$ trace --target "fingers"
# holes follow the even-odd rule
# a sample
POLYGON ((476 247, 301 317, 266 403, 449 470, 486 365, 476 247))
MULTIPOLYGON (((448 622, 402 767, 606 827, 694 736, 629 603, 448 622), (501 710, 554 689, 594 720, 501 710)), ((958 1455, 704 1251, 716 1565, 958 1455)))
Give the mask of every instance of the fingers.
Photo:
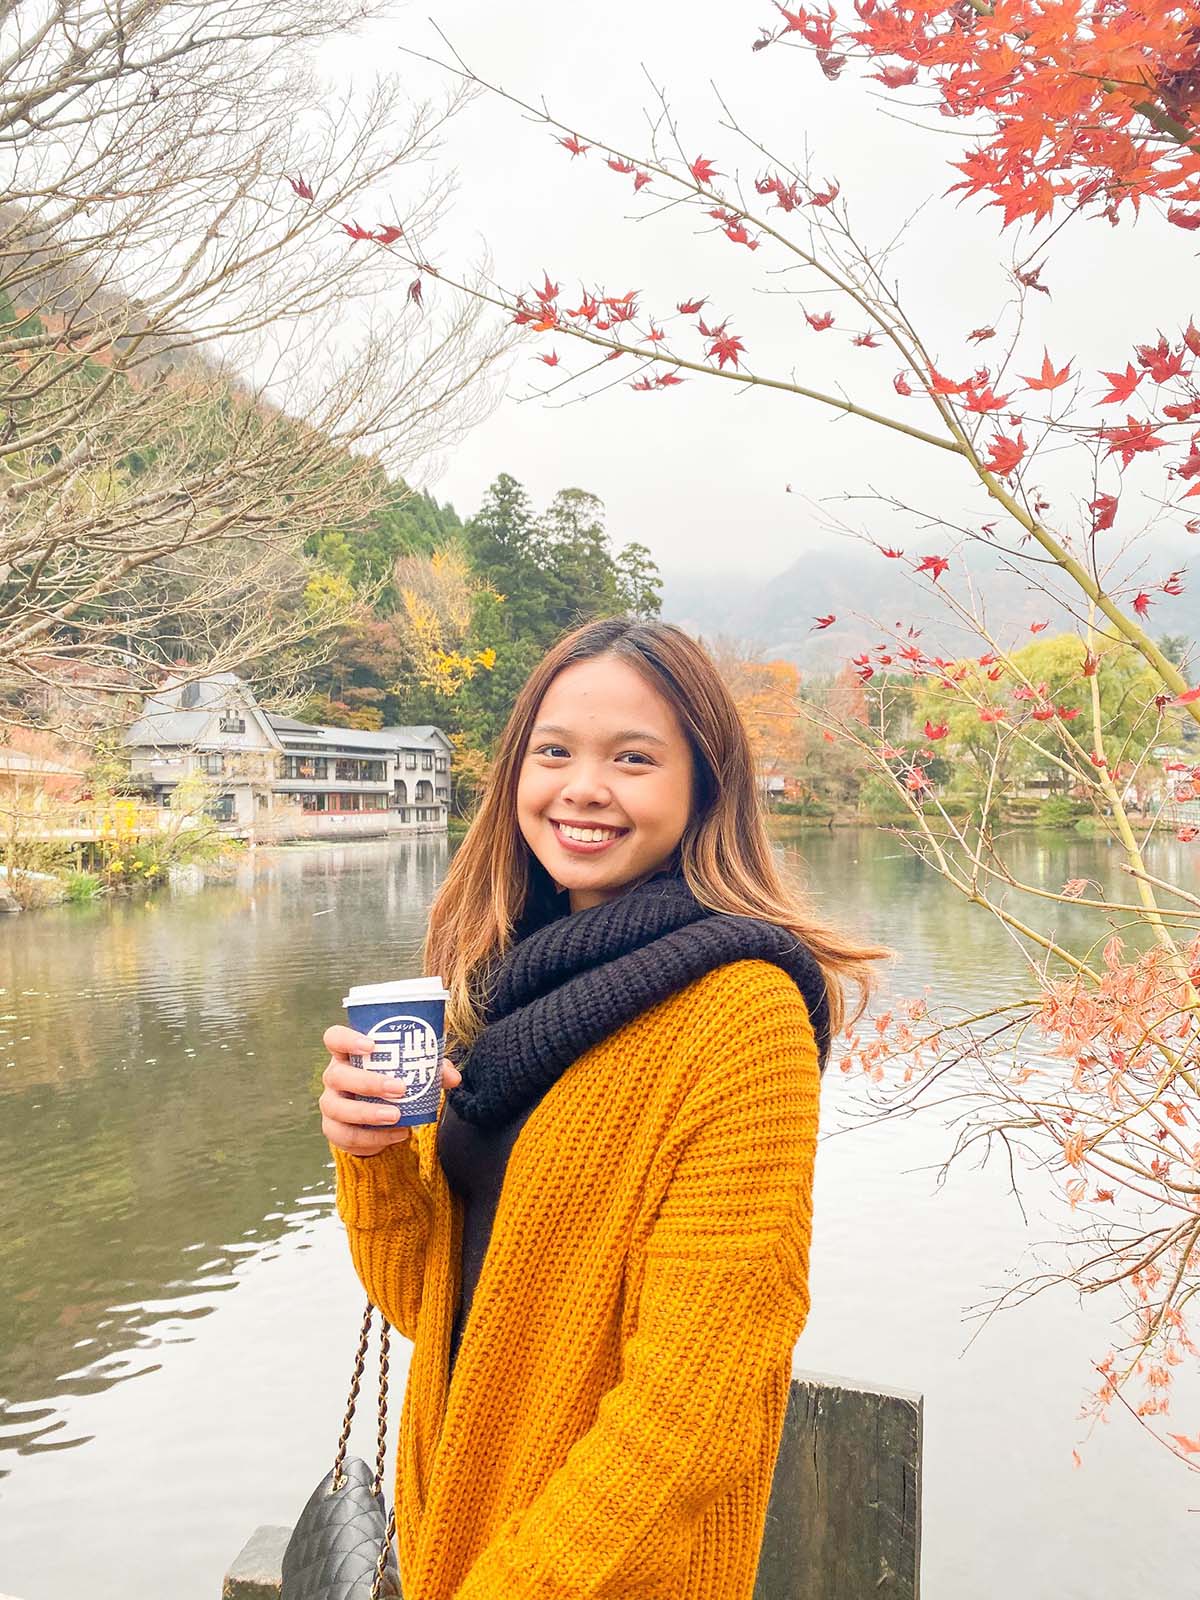
POLYGON ((330 1060, 322 1075, 326 1087, 344 1095, 386 1096, 398 1100, 404 1097, 404 1086, 401 1081, 388 1075, 349 1065, 341 1056, 335 1055, 330 1060))
POLYGON ((372 1129, 339 1122, 322 1116, 322 1131, 331 1145, 353 1155, 362 1156, 373 1156, 396 1144, 403 1143, 411 1137, 412 1128, 384 1129, 372 1129))
MULTIPOLYGON (((330 1144, 352 1154, 369 1156, 411 1138, 412 1127, 396 1127, 396 1118, 401 1115, 405 1089, 403 1083, 389 1076, 351 1065, 351 1057, 369 1055, 372 1049, 371 1038, 341 1023, 326 1028, 322 1039, 331 1056, 323 1075, 324 1090, 318 1102, 322 1120, 322 1131, 330 1144), (377 1103, 380 1098, 390 1103, 377 1103)), ((463 1075, 448 1058, 441 1059, 441 1080, 444 1091, 460 1086, 463 1075)))
POLYGON ((370 1054, 373 1044, 369 1037, 343 1024, 335 1024, 326 1029, 323 1035, 323 1043, 332 1055, 344 1056, 370 1054))

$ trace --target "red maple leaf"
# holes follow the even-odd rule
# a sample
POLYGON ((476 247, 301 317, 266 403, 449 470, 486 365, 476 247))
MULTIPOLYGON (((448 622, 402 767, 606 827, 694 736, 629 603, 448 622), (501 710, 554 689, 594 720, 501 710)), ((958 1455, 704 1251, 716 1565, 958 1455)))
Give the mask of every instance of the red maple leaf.
POLYGON ((976 342, 981 342, 985 340, 996 336, 996 330, 990 326, 982 326, 971 331, 967 336, 968 340, 976 342))
POLYGON ((374 235, 371 230, 360 227, 355 221, 349 224, 341 224, 345 232, 350 236, 352 240, 359 241, 363 240, 374 241, 374 235))
POLYGON ((667 372, 657 376, 655 380, 656 385, 660 387, 665 387, 678 385, 686 381, 675 372, 667 372))
POLYGON ((535 291, 537 297, 544 305, 550 303, 556 298, 559 292, 560 285, 556 283, 551 283, 544 268, 544 284, 542 289, 535 291))
POLYGON ((979 414, 983 414, 1002 409, 1008 402, 1009 396, 996 396, 989 384, 977 390, 973 385, 965 385, 966 398, 965 409, 979 414))
POLYGON ((948 559, 935 555, 929 555, 921 558, 916 571, 920 573, 929 573, 935 583, 939 578, 948 568, 949 564, 948 559))
POLYGON ((1108 454, 1120 453, 1123 466, 1128 466, 1135 454, 1152 451, 1165 446, 1168 442, 1153 433, 1153 422, 1142 422, 1127 413, 1126 426, 1100 429, 1100 437, 1108 442, 1108 454))
POLYGON ((1089 510, 1093 512, 1092 532, 1095 533, 1112 528, 1118 506, 1118 498, 1110 494, 1100 494, 1096 500, 1088 503, 1089 510))
POLYGON ((1132 601, 1133 608, 1139 616, 1145 617, 1152 602, 1150 596, 1143 591, 1139 591, 1132 601))
POLYGON ((403 229, 397 225, 385 225, 376 232, 373 236, 376 242, 385 246, 390 245, 403 236, 403 229))
POLYGON ((634 182, 634 187, 635 193, 651 181, 651 175, 645 171, 639 170, 635 173, 634 182))
POLYGON ((700 298, 686 301, 677 304, 677 311, 682 314, 686 315, 690 315, 698 313, 706 302, 706 298, 700 298))
POLYGON ((607 164, 611 170, 624 175, 634 174, 635 168, 633 164, 622 159, 608 158, 607 164))
POLYGON ((1015 439, 998 432, 989 444, 989 456, 985 464, 993 474, 1003 477, 1012 473, 1024 457, 1027 448, 1022 432, 1018 432, 1015 439))
POLYGON ((836 614, 829 614, 824 616, 818 616, 815 620, 813 628, 809 631, 816 631, 826 629, 837 621, 836 614))
POLYGON ((1070 376, 1070 362, 1060 370, 1055 369, 1048 352, 1044 346, 1044 357, 1040 375, 1036 377, 1022 377, 1022 382, 1032 391, 1054 390, 1066 382, 1070 376))
POLYGON ((552 351, 548 354, 543 354, 539 356, 540 360, 549 366, 556 366, 559 362, 559 357, 557 351, 552 351))
POLYGON ((706 186, 711 183, 712 179, 718 175, 718 171, 709 159, 699 156, 690 166, 691 174, 698 185, 706 186))
POLYGON ((949 733, 948 725, 944 722, 934 725, 931 720, 927 719, 924 726, 924 736, 932 742, 944 738, 949 733))
POLYGON ((912 85, 917 79, 917 69, 915 65, 904 67, 888 64, 879 72, 867 75, 872 78, 883 83, 886 88, 897 88, 912 85))
POLYGON ((935 367, 930 366, 929 370, 930 378, 930 387, 935 394, 955 395, 961 393, 967 384, 957 383, 941 374, 935 367))
POLYGON ((1184 342, 1191 353, 1200 358, 1200 331, 1195 326, 1193 320, 1189 320, 1189 324, 1183 335, 1184 342))
POLYGON ((753 250, 758 248, 759 241, 751 239, 742 223, 738 221, 730 221, 725 228, 725 234, 732 242, 744 245, 753 250))
POLYGON ((816 331, 825 331, 833 325, 834 317, 832 313, 826 312, 814 315, 806 311, 804 313, 807 323, 816 331))
POLYGON ((297 197, 311 201, 314 197, 313 190, 304 178, 298 175, 295 179, 288 177, 288 181, 297 197))
POLYGON ((1167 212, 1167 220, 1179 227, 1189 231, 1194 231, 1200 229, 1200 210, 1186 210, 1180 206, 1170 206, 1167 212))
POLYGON ((878 341, 870 331, 853 337, 852 343, 856 346, 871 348, 878 348, 878 341))
POLYGON ((572 154, 572 157, 582 154, 590 147, 581 143, 575 135, 561 138, 557 141, 572 154))
POLYGON ((1137 370, 1130 361, 1124 373, 1109 372, 1105 371, 1102 375, 1113 385, 1109 392, 1097 403, 1102 404, 1124 403, 1140 383, 1144 373, 1137 370))
POLYGON ((1140 345, 1135 347, 1139 364, 1148 371, 1153 382, 1160 385, 1181 374, 1183 370, 1183 350, 1173 351, 1165 337, 1160 333, 1158 341, 1155 345, 1140 345))
POLYGON ((738 353, 744 353, 744 346, 740 338, 726 334, 722 334, 716 338, 706 354, 709 359, 717 357, 720 370, 729 361, 735 368, 739 368, 738 353))
POLYGON ((903 550, 892 547, 878 547, 885 556, 890 559, 900 559, 904 554, 903 550))
POLYGON ((830 205, 840 192, 840 185, 828 179, 826 190, 814 192, 810 197, 809 204, 815 207, 822 208, 830 205))
POLYGON ((902 371, 893 378, 893 386, 897 393, 903 396, 911 396, 913 391, 907 380, 905 373, 902 371))
POLYGON ((419 276, 409 284, 407 292, 407 299, 419 307, 422 307, 422 281, 419 276))

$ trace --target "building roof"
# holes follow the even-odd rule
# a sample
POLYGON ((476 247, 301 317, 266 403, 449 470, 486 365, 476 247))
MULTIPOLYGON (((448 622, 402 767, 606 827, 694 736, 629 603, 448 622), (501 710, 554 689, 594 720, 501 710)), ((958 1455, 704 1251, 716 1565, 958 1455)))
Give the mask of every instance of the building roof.
POLYGON ((195 706, 183 707, 180 700, 183 685, 169 681, 154 695, 146 697, 141 715, 130 725, 123 738, 124 745, 192 745, 199 738, 216 708, 230 699, 232 690, 240 690, 247 694, 241 680, 233 672, 219 672, 195 681, 197 696, 195 706))
POLYGON ((352 743, 362 747, 389 751, 403 747, 419 749, 440 749, 442 743, 450 744, 444 732, 433 725, 398 725, 377 730, 369 730, 315 725, 267 711, 266 719, 279 736, 304 737, 327 743, 352 743))
POLYGON ((122 740, 126 746, 192 746, 200 739, 214 712, 232 699, 259 714, 279 741, 314 743, 386 751, 404 748, 427 750, 450 749, 450 743, 444 732, 433 725, 403 726, 372 730, 315 725, 260 708, 248 686, 233 672, 224 670, 194 681, 196 705, 185 707, 180 703, 184 685, 168 680, 155 695, 146 697, 141 715, 130 725, 122 740))

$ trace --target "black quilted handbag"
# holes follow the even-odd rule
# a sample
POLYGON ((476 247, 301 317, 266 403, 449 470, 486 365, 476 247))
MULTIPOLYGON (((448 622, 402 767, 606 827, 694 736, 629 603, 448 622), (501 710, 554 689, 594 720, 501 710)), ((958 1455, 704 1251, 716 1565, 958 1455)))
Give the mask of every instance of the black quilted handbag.
POLYGON ((395 1511, 387 1512, 383 1490, 386 1432, 389 1325, 380 1313, 378 1434, 375 1474, 363 1460, 345 1455, 366 1355, 374 1307, 368 1302, 362 1325, 345 1417, 332 1469, 318 1485, 299 1516, 283 1556, 281 1600, 404 1600, 394 1551, 395 1511))

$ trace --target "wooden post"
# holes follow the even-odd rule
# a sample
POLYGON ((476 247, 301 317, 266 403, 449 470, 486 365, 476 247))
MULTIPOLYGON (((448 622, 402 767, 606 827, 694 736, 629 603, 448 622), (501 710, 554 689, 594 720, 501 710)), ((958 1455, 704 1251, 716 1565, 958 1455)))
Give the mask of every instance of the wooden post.
POLYGON ((792 1381, 782 1441, 772 1486, 754 1596, 758 1600, 919 1600, 922 1396, 831 1377, 810 1375, 792 1381))
MULTIPOLYGON (((808 1375, 792 1381, 779 1456, 774 1473, 753 1600, 920 1600, 920 1508, 923 1398, 918 1394, 823 1376, 808 1375)), ((255 1534, 226 1575, 222 1600, 276 1600, 288 1528, 262 1528, 255 1534)))

